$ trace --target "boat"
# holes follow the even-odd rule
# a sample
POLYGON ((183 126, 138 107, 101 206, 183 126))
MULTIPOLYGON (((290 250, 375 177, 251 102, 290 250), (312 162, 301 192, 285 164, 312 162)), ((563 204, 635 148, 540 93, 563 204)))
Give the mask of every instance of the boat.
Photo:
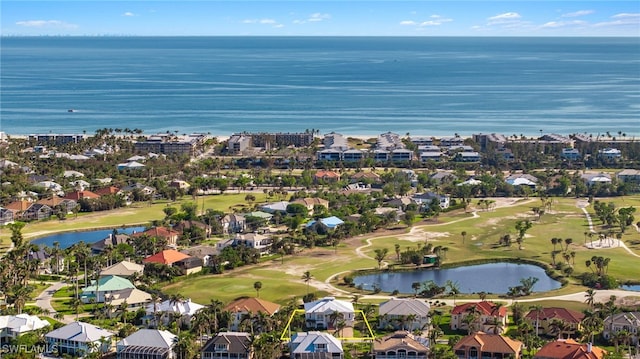
POLYGON ((68 109, 68 112, 75 112, 75 109, 68 109))

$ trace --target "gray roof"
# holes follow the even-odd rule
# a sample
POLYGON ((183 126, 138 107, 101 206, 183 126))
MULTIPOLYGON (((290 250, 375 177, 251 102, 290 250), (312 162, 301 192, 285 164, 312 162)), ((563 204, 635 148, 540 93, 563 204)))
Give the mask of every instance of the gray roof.
POLYGON ((414 314, 420 316, 429 316, 430 306, 427 302, 419 299, 403 299, 393 298, 379 305, 379 315, 409 315, 414 314))
POLYGON ((104 338, 109 338, 115 334, 94 325, 82 322, 73 322, 50 332, 45 335, 46 338, 59 339, 85 343, 98 341, 104 338))
POLYGON ((316 344, 325 344, 326 348, 325 352, 332 353, 342 353, 343 349, 340 341, 328 333, 315 331, 313 332, 309 332, 295 333, 290 343, 291 353, 297 354, 302 353, 312 353, 316 352, 316 344))
POLYGON ((177 336, 165 330, 149 329, 141 329, 126 337, 115 344, 119 349, 123 346, 138 346, 160 348, 172 348, 175 344, 177 340, 177 336))
POLYGON ((226 352, 233 353, 248 353, 251 349, 251 341, 249 333, 241 332, 220 332, 214 337, 209 340, 203 347, 202 352, 216 352, 216 344, 226 344, 227 346, 226 352))
POLYGON ((39 329, 43 328, 50 325, 48 321, 42 320, 36 316, 25 314, 20 314, 16 315, 12 315, 0 316, 0 330, 2 329, 9 328, 12 332, 17 333, 21 333, 39 329))

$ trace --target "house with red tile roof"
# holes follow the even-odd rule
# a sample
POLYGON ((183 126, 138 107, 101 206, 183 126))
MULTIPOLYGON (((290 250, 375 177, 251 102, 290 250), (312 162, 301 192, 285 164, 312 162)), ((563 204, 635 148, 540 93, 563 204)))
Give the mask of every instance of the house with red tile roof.
POLYGON ((482 332, 478 332, 464 337, 454 345, 453 350, 458 359, 475 359, 479 358, 488 359, 520 359, 524 344, 517 340, 495 334, 489 334, 482 332))
POLYGON ((325 181, 326 182, 335 182, 339 180, 340 180, 340 174, 334 171, 324 170, 320 170, 316 172, 314 176, 314 180, 317 182, 325 181))
POLYGON ((594 346, 590 343, 585 344, 581 344, 571 339, 560 339, 546 344, 534 355, 533 359, 603 359, 607 353, 604 349, 594 346))
POLYGON ((77 201, 83 199, 96 199, 100 198, 100 195, 90 191, 85 190, 83 191, 76 191, 65 194, 63 198, 77 201))
POLYGON ((232 313, 232 322, 230 326, 232 330, 238 330, 241 322, 247 315, 261 313, 271 316, 280 310, 280 305, 259 298, 249 297, 247 298, 241 298, 233 301, 223 308, 231 313, 232 313))
POLYGON ((182 253, 172 249, 167 249, 169 250, 164 250, 144 259, 143 262, 146 263, 157 263, 167 265, 171 265, 184 259, 191 258, 189 255, 182 253))
POLYGON ((377 338, 373 343, 373 353, 375 359, 396 359, 401 358, 424 359, 428 359, 429 348, 428 348, 426 339, 412 335, 412 334, 406 331, 397 331, 381 338, 377 338))
POLYGON ((13 217, 14 219, 18 219, 22 218, 23 213, 30 207, 32 206, 34 202, 23 200, 19 200, 21 201, 15 201, 8 204, 4 207, 7 210, 13 213, 13 217))
POLYGON ((538 310, 531 310, 524 318, 535 328, 537 328, 538 335, 543 334, 558 337, 565 334, 568 336, 574 335, 581 328, 580 324, 585 314, 573 310, 557 307, 551 307, 538 310), (565 323, 562 333, 558 333, 558 329, 556 325, 553 325, 554 321, 561 321, 565 323))
POLYGON ((177 243, 180 233, 176 231, 169 228, 163 227, 154 227, 144 231, 132 234, 132 237, 137 238, 135 237, 147 236, 151 238, 161 238, 166 240, 168 246, 173 248, 177 247, 177 243))
POLYGON ((113 186, 109 186, 107 187, 101 188, 94 191, 94 193, 95 193, 101 196, 108 195, 114 195, 119 193, 120 192, 120 188, 113 186))
POLYGON ((39 200, 35 203, 42 204, 48 206, 53 209, 59 206, 65 209, 67 213, 71 213, 78 204, 75 200, 69 199, 64 198, 56 196, 52 196, 52 197, 39 200))
POLYGON ((450 326, 452 330, 462 330, 475 331, 479 330, 492 333, 500 334, 506 329, 507 323, 507 308, 502 305, 487 301, 471 302, 455 306, 452 311, 450 326), (469 324, 467 317, 471 315, 476 316, 475 320, 469 324), (468 324, 472 325, 471 329, 468 324))

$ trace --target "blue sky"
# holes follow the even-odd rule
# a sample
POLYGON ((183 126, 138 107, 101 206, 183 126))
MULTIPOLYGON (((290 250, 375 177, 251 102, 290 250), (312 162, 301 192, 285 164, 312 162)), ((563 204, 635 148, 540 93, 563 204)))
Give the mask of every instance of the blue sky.
POLYGON ((531 1, 513 0, 491 1, 433 1, 429 0, 395 1, 338 0, 308 1, 303 0, 273 1, 268 0, 248 1, 238 0, 202 1, 94 1, 90 0, 62 1, 4 1, 0 2, 1 18, 1 32, 2 36, 23 35, 131 35, 154 36, 234 36, 257 35, 306 36, 640 36, 640 1, 565 1, 547 0, 531 1))

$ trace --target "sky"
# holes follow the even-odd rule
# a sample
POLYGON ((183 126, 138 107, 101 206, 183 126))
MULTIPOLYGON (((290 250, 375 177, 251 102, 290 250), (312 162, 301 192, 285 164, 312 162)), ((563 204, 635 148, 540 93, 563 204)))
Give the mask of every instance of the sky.
POLYGON ((102 36, 106 35, 123 36, 627 36, 640 37, 640 0, 611 1, 503 0, 498 1, 460 0, 437 1, 427 0, 394 1, 386 0, 327 0, 319 1, 297 0, 280 1, 262 0, 249 1, 239 0, 205 0, 195 1, 173 0, 102 1, 86 0, 58 1, 54 0, 34 1, 26 0, 10 1, 2 0, 0 4, 0 35, 5 36, 36 36, 45 35, 102 36))

